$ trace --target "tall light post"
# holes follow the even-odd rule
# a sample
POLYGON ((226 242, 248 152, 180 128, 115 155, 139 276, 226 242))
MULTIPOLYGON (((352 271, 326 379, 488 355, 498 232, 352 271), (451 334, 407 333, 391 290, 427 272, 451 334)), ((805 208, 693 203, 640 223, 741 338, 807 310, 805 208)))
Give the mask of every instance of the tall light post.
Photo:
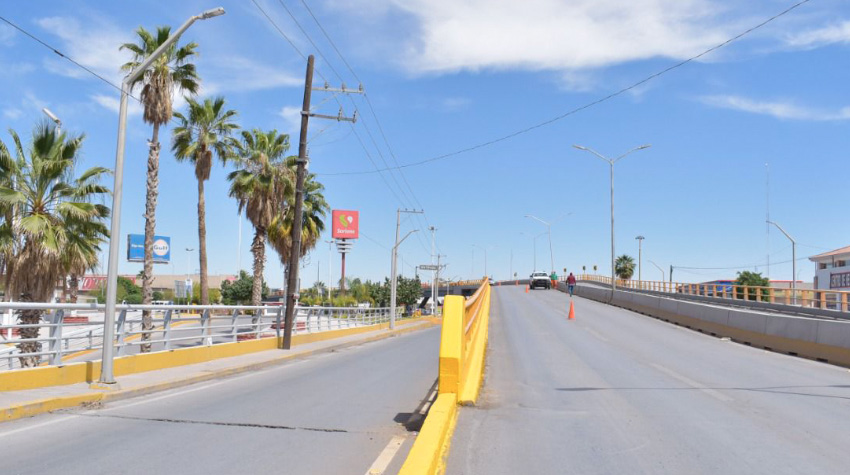
POLYGON ((527 214, 523 217, 533 219, 543 224, 547 227, 547 232, 549 241, 550 253, 550 264, 551 268, 550 272, 555 272, 554 264, 553 251, 551 233, 551 225, 563 218, 572 214, 572 212, 563 214, 556 219, 550 222, 547 222, 533 215, 527 214))
MULTIPOLYGON (((436 289, 437 283, 437 278, 438 274, 436 270, 432 270, 431 289, 431 297, 430 301, 431 311, 431 315, 436 315, 436 301, 438 294, 438 290, 436 289)), ((432 241, 431 258, 431 265, 434 266, 435 264, 435 256, 436 252, 435 239, 435 235, 437 228, 434 226, 430 226, 429 229, 431 232, 432 241)))
POLYGON ((112 387, 116 384, 113 373, 113 366, 115 326, 115 309, 117 293, 117 275, 122 195, 123 189, 123 172, 126 130, 126 120, 129 94, 133 83, 169 48, 173 45, 186 30, 196 21, 210 18, 224 14, 225 10, 220 7, 191 17, 179 28, 141 64, 127 75, 122 83, 119 116, 116 158, 114 176, 113 196, 110 233, 107 281, 107 293, 104 319, 103 348, 100 378, 97 383, 106 387, 112 387))
POLYGON ((639 244, 639 259, 638 266, 639 276, 638 280, 640 281, 642 280, 641 276, 641 272, 642 250, 642 242, 645 238, 644 236, 640 235, 639 235, 634 239, 638 240, 639 244))
POLYGON ((397 292, 397 252, 400 245, 404 240, 412 234, 419 231, 418 229, 410 230, 401 240, 397 239, 395 244, 392 249, 391 283, 391 299, 390 303, 391 307, 390 312, 390 330, 395 328, 397 292))
POLYGON ((606 162, 610 165, 610 205, 611 235, 611 270, 612 300, 616 289, 615 262, 614 225, 614 164, 626 156, 636 151, 646 149, 652 145, 647 144, 636 147, 621 155, 613 159, 609 159, 590 148, 578 145, 573 145, 574 148, 592 153, 597 157, 606 162))
POLYGON ((655 263, 653 261, 649 260, 650 263, 654 266, 662 273, 662 277, 661 282, 663 283, 665 279, 665 273, 663 269, 655 263))
POLYGON ((487 271, 487 264, 488 260, 487 256, 487 252, 491 247, 490 248, 481 246, 476 244, 472 244, 473 248, 477 247, 478 248, 484 251, 484 275, 488 277, 489 277, 489 275, 487 271))
POLYGON ((528 234, 524 232, 520 232, 521 235, 532 237, 533 243, 533 253, 534 251, 533 260, 533 271, 537 271, 538 270, 536 264, 536 242, 537 238, 547 234, 545 231, 537 235, 534 235, 528 234))
POLYGON ((796 268, 796 242, 780 225, 773 221, 767 220, 767 223, 775 226, 791 241, 792 245, 792 280, 791 284, 792 294, 792 301, 795 306, 797 302, 796 295, 796 275, 797 277, 796 268))

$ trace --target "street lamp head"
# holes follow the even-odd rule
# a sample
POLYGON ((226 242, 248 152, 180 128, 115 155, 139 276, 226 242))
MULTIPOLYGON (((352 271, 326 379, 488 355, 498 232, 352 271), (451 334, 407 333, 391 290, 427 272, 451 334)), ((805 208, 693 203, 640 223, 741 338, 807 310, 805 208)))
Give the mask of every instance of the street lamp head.
POLYGON ((638 146, 636 150, 641 150, 646 149, 651 147, 651 144, 645 144, 645 145, 638 146))
POLYGON ((577 149, 587 151, 588 149, 586 147, 574 144, 573 147, 577 149))
POLYGON ((224 8, 220 7, 214 9, 208 10, 199 15, 199 19, 207 19, 225 14, 225 12, 224 8))
POLYGON ((53 112, 46 108, 42 108, 42 112, 50 118, 53 122, 57 124, 57 126, 61 126, 61 121, 53 112))
POLYGON ((644 236, 640 235, 639 235, 634 239, 640 240, 644 240, 645 238, 644 236))

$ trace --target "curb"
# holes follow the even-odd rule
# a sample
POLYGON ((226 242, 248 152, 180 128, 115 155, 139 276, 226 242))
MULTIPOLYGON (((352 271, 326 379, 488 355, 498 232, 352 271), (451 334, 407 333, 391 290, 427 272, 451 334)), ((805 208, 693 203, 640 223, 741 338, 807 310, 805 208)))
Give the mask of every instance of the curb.
POLYGON ((0 409, 0 423, 37 415, 62 409, 115 401, 182 387, 198 383, 230 376, 241 373, 263 369, 283 363, 289 360, 333 351, 376 341, 434 327, 437 324, 432 321, 427 321, 420 325, 393 330, 366 338, 330 346, 323 348, 290 353, 270 360, 239 366, 149 385, 117 390, 110 392, 96 392, 77 395, 41 399, 21 404, 16 404, 0 409))

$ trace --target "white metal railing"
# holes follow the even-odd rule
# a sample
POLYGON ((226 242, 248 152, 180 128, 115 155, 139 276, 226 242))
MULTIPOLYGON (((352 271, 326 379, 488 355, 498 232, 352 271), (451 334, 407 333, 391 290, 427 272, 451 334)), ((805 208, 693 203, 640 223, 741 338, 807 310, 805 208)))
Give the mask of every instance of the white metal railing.
MULTIPOLYGON (((176 305, 116 305, 117 316, 114 346, 116 356, 139 353, 142 345, 150 345, 150 351, 164 351, 184 347, 216 344, 282 335, 285 306, 228 306, 220 305, 198 306, 176 305), (142 310, 151 310, 152 330, 142 330, 142 310)), ((99 304, 21 303, 0 302, 0 313, 3 317, 0 327, 0 370, 47 364, 58 365, 81 358, 103 347, 103 313, 106 306, 99 304), (21 324, 16 313, 25 310, 37 310, 42 312, 38 324, 21 324), (27 328, 38 328, 38 336, 33 338, 21 338, 20 331, 27 328), (85 311, 89 321, 67 318, 74 313, 79 317, 85 311), (23 353, 21 343, 37 344, 23 353)), ((389 321, 390 308, 300 307, 296 308, 292 334, 310 333, 373 325, 389 321)))

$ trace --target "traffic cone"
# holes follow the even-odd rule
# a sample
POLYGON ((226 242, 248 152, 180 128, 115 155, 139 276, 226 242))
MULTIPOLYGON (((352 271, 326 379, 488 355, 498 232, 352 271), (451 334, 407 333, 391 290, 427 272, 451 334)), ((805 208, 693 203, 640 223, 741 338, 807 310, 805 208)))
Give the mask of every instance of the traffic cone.
POLYGON ((575 320, 574 304, 572 300, 570 300, 570 303, 568 316, 568 320, 575 320))
POLYGON ((525 293, 528 293, 529 291, 529 287, 527 284, 525 288, 525 293))

